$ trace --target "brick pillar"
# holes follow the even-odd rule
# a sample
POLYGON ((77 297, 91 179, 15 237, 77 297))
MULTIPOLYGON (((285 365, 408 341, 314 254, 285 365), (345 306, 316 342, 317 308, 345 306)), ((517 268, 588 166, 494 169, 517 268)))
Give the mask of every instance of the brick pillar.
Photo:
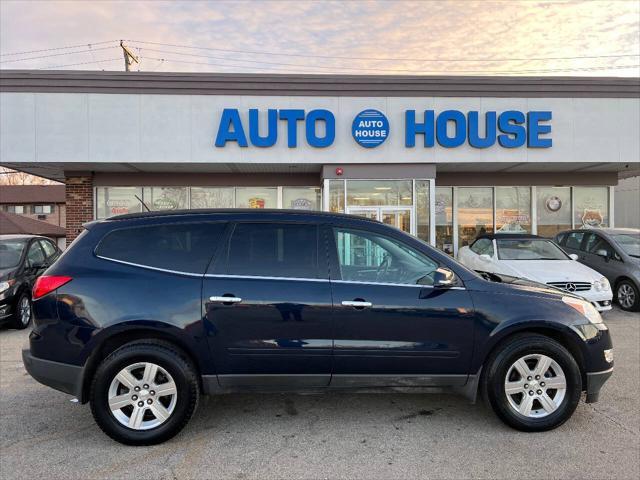
POLYGON ((82 225, 87 222, 93 220, 94 211, 93 198, 93 179, 91 174, 84 174, 68 173, 65 178, 66 190, 66 241, 67 247, 82 231, 82 225))

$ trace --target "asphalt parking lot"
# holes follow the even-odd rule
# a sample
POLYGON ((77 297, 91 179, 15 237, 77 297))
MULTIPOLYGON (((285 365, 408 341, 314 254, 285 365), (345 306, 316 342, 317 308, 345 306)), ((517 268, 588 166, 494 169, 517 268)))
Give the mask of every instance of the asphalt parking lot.
POLYGON ((439 394, 232 395, 204 399, 187 428, 170 442, 154 447, 125 447, 110 440, 95 425, 88 407, 70 403, 68 396, 36 383, 25 371, 19 354, 29 332, 0 329, 0 475, 1 479, 26 478, 118 478, 157 479, 210 478, 494 478, 640 478, 640 315, 615 310, 604 317, 614 336, 616 371, 601 394, 600 403, 589 405, 581 403, 572 419, 558 430, 540 434, 519 433, 503 425, 484 405, 469 405, 461 397, 439 394))

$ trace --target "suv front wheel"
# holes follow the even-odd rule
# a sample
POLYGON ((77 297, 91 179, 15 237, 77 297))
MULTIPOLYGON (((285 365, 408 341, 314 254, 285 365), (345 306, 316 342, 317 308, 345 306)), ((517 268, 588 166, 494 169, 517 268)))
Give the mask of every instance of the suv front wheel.
POLYGON ((131 445, 150 445, 164 442, 178 433, 188 422, 196 408, 199 394, 197 375, 189 360, 170 345, 161 342, 141 341, 126 345, 113 352, 101 362, 93 379, 90 392, 90 403, 93 416, 100 427, 105 433, 118 442, 131 445))
POLYGON ((499 418, 512 427, 524 431, 543 431, 553 429, 561 425, 570 418, 576 408, 580 398, 582 389, 581 373, 575 359, 561 344, 545 336, 534 334, 524 334, 515 337, 495 352, 489 360, 483 383, 488 401, 499 418))

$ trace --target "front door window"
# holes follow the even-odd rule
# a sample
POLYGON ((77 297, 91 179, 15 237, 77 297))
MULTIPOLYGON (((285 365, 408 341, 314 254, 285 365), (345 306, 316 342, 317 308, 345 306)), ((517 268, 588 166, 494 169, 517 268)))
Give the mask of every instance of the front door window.
POLYGON ((398 241, 389 237, 363 231, 337 229, 335 233, 340 271, 342 280, 372 283, 385 283, 414 285, 419 284, 429 285, 433 283, 432 276, 438 266, 435 262, 421 253, 398 241))

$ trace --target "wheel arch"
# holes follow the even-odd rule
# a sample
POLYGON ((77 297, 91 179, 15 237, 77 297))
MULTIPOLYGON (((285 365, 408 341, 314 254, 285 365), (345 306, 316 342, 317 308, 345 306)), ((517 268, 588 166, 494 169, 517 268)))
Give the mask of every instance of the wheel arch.
POLYGON ((576 361, 580 371, 582 381, 583 389, 586 388, 587 379, 585 358, 580 346, 581 339, 570 327, 558 324, 538 323, 531 324, 528 322, 525 324, 518 324, 496 333, 492 338, 490 344, 480 359, 480 364, 483 372, 487 372, 486 364, 495 352, 514 337, 526 334, 536 334, 548 337, 556 341, 566 348, 576 361))
POLYGON ((111 332, 107 331, 93 345, 91 353, 88 357, 84 367, 81 390, 81 395, 78 400, 82 403, 87 403, 92 379, 100 363, 108 356, 119 348, 127 344, 144 340, 148 340, 166 344, 175 349, 189 360, 196 370, 199 386, 202 390, 202 381, 201 377, 202 365, 187 341, 174 331, 175 327, 169 326, 171 328, 157 329, 157 322, 154 326, 146 325, 131 325, 124 329, 120 328, 111 332))
POLYGON ((626 281, 627 281, 633 284, 636 288, 640 290, 640 285, 639 285, 630 277, 625 275, 621 275, 616 278, 616 279, 613 285, 614 295, 615 296, 618 287, 621 282, 626 281))

